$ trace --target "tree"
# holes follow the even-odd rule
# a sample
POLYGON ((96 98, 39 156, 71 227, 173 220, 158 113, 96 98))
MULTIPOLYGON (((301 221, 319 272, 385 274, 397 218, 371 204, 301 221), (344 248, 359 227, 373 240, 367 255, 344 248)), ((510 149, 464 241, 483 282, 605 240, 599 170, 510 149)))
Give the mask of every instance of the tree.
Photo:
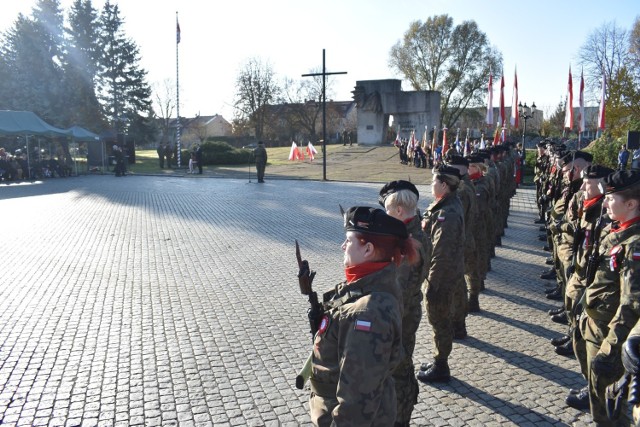
MULTIPOLYGON (((122 28, 123 22, 117 5, 113 5, 107 0, 99 19, 100 24, 99 43, 103 50, 99 63, 100 69, 98 76, 99 97, 108 120, 117 133, 121 133, 126 130, 128 125, 135 123, 135 129, 139 132, 153 132, 148 126, 147 116, 151 105, 151 93, 150 88, 146 81, 146 71, 139 66, 140 58, 139 51, 135 43, 124 35, 122 28)), ((133 136, 147 138, 141 133, 133 136)))
POLYGON ((94 131, 99 131, 105 127, 105 123, 102 109, 97 97, 95 87, 99 66, 100 50, 98 46, 98 12, 92 5, 91 0, 75 0, 69 14, 69 27, 67 31, 67 39, 63 65, 65 78, 64 85, 68 98, 69 105, 74 105, 69 110, 71 124, 79 124, 94 131))
POLYGON ((247 120, 254 130, 256 138, 261 139, 263 134, 267 112, 266 106, 273 102, 276 102, 280 92, 280 88, 276 81, 275 73, 269 63, 264 63, 258 58, 253 57, 247 60, 241 68, 238 76, 236 80, 236 99, 234 103, 236 117, 240 121, 247 120))
POLYGON ((161 89, 157 84, 153 91, 154 95, 153 110, 155 116, 159 119, 160 123, 159 129, 162 137, 161 143, 165 143, 169 142, 170 128, 170 124, 176 106, 175 97, 176 90, 171 80, 165 78, 161 89))
POLYGON ((560 137, 564 128, 565 108, 566 100, 561 100, 558 104, 553 112, 548 119, 543 120, 542 125, 540 132, 541 135, 547 137, 560 137))
POLYGON ((454 28, 452 18, 447 15, 429 17, 426 22, 416 21, 411 23, 402 40, 397 42, 390 51, 389 65, 409 81, 414 90, 441 91, 441 119, 440 126, 452 127, 465 109, 482 105, 484 94, 483 90, 486 86, 490 68, 499 73, 502 66, 502 55, 496 49, 490 46, 486 34, 480 31, 475 21, 465 21, 454 28))

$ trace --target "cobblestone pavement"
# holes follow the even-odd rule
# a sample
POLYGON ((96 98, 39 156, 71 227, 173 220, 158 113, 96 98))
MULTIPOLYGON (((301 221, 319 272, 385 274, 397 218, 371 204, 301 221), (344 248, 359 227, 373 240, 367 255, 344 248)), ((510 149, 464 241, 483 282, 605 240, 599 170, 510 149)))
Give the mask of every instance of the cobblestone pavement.
MULTIPOLYGON (((187 179, 176 177, 140 177, 88 176, 0 187, 1 232, 0 313, 0 425, 75 425, 286 426, 309 425, 307 392, 294 389, 294 376, 309 353, 311 344, 306 317, 307 302, 298 289, 293 239, 299 239, 303 255, 318 273, 314 285, 318 292, 342 280, 340 245, 344 236, 338 205, 375 204, 380 184, 279 180, 260 185, 237 179, 187 179)), ((539 274, 546 256, 536 238, 533 189, 522 189, 513 200, 509 225, 480 299, 482 312, 467 319, 469 338, 455 343, 450 363, 454 379, 447 385, 431 386, 421 384, 413 425, 588 425, 590 415, 566 407, 563 401, 568 388, 584 385, 575 360, 556 355, 548 340, 566 331, 550 321, 545 311, 557 305, 545 299, 539 274)), ((432 349, 430 329, 425 318, 418 333, 415 363, 429 361, 432 349)), ((420 184, 422 209, 428 205, 429 187, 420 184)))

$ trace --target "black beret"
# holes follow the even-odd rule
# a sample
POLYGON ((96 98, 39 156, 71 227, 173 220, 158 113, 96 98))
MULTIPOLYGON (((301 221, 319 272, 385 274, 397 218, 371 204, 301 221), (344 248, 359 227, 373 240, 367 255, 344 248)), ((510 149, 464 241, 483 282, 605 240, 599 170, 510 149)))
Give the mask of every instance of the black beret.
POLYGON ((605 179, 605 193, 608 194, 615 193, 626 189, 635 185, 640 184, 640 171, 634 170, 625 170, 621 171, 617 171, 609 175, 605 179))
POLYGON ((449 165, 459 165, 468 167, 469 165, 469 161, 463 157, 459 155, 451 155, 446 159, 446 163, 449 165))
POLYGON ((546 144, 545 141, 540 141, 537 143, 537 147, 542 148, 546 148, 546 144))
POLYGON ((476 154, 468 156, 466 158, 470 164, 473 163, 484 163, 484 161, 485 157, 480 155, 481 154, 476 154))
POLYGON ((593 164, 585 168, 582 172, 582 179, 601 179, 606 177, 614 172, 614 170, 605 166, 601 165, 593 164))
POLYGON ((380 205, 384 207, 385 201, 388 196, 401 190, 408 190, 412 192, 419 198, 419 192, 414 184, 408 181, 402 180, 395 180, 397 181, 392 181, 385 184, 380 191, 378 200, 380 205))
POLYGON ((459 179, 461 179, 461 175, 459 170, 455 168, 448 166, 444 165, 440 165, 433 169, 432 173, 434 176, 441 175, 450 175, 459 179))
POLYGON ((349 208, 344 216, 344 226, 346 231, 353 231, 368 234, 385 235, 389 235, 404 239, 408 237, 407 229, 403 222, 386 214, 383 209, 361 206, 349 208))

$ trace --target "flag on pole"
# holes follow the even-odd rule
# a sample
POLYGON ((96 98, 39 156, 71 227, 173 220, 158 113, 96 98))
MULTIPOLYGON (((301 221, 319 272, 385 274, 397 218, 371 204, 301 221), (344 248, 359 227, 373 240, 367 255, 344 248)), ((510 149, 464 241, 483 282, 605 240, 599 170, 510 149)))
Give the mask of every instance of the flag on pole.
POLYGON ((427 132, 427 127, 425 124, 425 129, 423 134, 421 146, 424 152, 426 153, 427 149, 427 137, 428 139, 427 132))
POLYGON ((315 157, 315 154, 317 154, 317 151, 311 142, 312 141, 309 141, 306 149, 308 157, 310 158, 310 161, 313 161, 315 157))
POLYGON ((486 142, 484 137, 484 133, 482 133, 481 136, 480 144, 479 145, 479 149, 485 149, 486 147, 486 142))
POLYGON ((454 144, 459 154, 462 155, 463 151, 462 143, 461 142, 459 138, 459 134, 460 130, 458 127, 456 134, 456 138, 454 144))
POLYGON ((606 77, 603 71, 602 80, 602 84, 601 97, 599 109, 598 122, 598 129, 605 130, 605 120, 606 116, 605 112, 606 94, 606 77))
POLYGON ((518 89, 517 72, 517 68, 514 74, 514 84, 512 98, 511 114, 510 123, 513 128, 517 129, 519 126, 518 98, 518 89))
POLYGON ((505 87, 504 78, 504 72, 503 70, 501 78, 500 93, 500 100, 499 123, 501 127, 504 127, 506 120, 505 110, 504 91, 504 85, 505 87))
POLYGON ((568 85, 568 89, 565 110, 565 115, 564 128, 572 129, 573 123, 573 98, 572 81, 571 66, 569 69, 568 85))
POLYGON ((437 160, 436 151, 437 144, 436 140, 437 136, 437 128, 435 125, 433 128, 433 136, 431 146, 432 144, 431 151, 434 162, 437 160))
POLYGON ((500 141, 501 131, 500 126, 498 123, 496 126, 495 134, 494 132, 493 146, 499 145, 500 141))
POLYGON ((394 142, 394 146, 396 147, 400 147, 401 145, 400 132, 399 127, 398 129, 395 141, 394 142))
POLYGON ((303 159, 297 145, 294 140, 292 144, 288 160, 303 160, 303 159))
POLYGON ((578 131, 581 133, 586 130, 585 122, 584 103, 584 82, 583 73, 581 69, 580 89, 579 96, 579 108, 578 127, 578 131))
POLYGON ((178 20, 176 20, 176 40, 177 44, 179 44, 181 40, 181 31, 180 26, 178 20))
POLYGON ((492 77, 492 73, 490 69, 490 71, 487 99, 487 104, 486 121, 485 119, 486 124, 490 126, 493 125, 494 121, 493 116, 493 92, 492 77))
POLYGON ((469 134, 469 128, 467 128, 467 132, 466 134, 463 152, 463 156, 467 157, 468 156, 469 156, 471 151, 470 147, 469 134))
POLYGON ((449 149, 448 143, 447 140, 447 129, 445 126, 443 129, 443 133, 442 152, 443 159, 449 149))
POLYGON ((505 129, 503 126, 501 130, 500 140, 500 144, 504 144, 506 141, 505 133, 505 129))

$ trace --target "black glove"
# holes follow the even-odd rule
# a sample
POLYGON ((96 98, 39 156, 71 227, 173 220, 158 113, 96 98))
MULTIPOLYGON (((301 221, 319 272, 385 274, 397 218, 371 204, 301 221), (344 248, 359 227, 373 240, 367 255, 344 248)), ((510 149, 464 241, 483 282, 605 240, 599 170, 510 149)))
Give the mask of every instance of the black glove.
POLYGON ((605 376, 611 376, 616 374, 619 369, 616 366, 620 356, 618 352, 617 352, 612 349, 612 352, 608 355, 602 353, 598 353, 591 361, 591 369, 594 374, 598 376, 602 375, 605 376))
POLYGON ((622 353, 622 362, 625 369, 627 373, 634 375, 638 374, 640 366, 640 354, 639 350, 640 340, 640 335, 632 335, 634 336, 629 336, 623 346, 622 353))

